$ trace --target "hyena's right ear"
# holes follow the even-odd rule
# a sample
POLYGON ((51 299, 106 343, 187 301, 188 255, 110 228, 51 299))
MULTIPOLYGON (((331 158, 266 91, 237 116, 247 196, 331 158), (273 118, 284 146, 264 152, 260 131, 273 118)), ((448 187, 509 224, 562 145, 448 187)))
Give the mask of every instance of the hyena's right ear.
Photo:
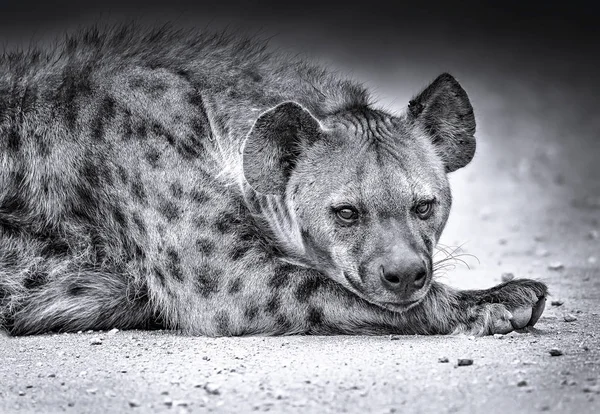
POLYGON ((476 146, 475 135, 475 120, 472 106, 466 93, 454 77, 445 73, 436 78, 429 86, 409 102, 408 117, 417 125, 429 135, 445 165, 446 172, 451 172, 463 167, 469 163, 474 155, 476 146))
POLYGON ((298 159, 306 149, 319 139, 321 132, 320 123, 306 109, 294 102, 285 102, 263 113, 256 121, 246 140, 243 153, 243 169, 245 177, 254 190, 264 194, 283 195, 290 175, 298 159))

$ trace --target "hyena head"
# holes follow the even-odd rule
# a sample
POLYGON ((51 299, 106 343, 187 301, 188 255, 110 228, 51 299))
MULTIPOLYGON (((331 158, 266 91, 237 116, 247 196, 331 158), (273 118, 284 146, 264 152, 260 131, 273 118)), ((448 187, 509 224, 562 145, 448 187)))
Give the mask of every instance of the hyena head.
POLYGON ((472 107, 465 92, 453 77, 444 73, 411 101, 406 113, 399 117, 393 117, 380 111, 364 108, 341 112, 320 121, 300 105, 292 102, 283 103, 261 115, 246 139, 243 156, 245 198, 250 208, 261 222, 285 260, 318 270, 368 301, 392 310, 401 310, 413 306, 425 296, 432 281, 432 252, 447 220, 451 205, 451 194, 446 174, 467 165, 475 153, 475 121, 472 107))

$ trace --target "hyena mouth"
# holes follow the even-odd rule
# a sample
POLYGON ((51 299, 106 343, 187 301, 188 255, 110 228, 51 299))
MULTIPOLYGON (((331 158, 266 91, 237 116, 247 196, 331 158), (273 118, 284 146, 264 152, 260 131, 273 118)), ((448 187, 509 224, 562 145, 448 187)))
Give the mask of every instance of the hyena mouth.
POLYGON ((416 306, 424 299, 428 292, 431 284, 431 275, 428 274, 426 286, 422 290, 422 294, 417 299, 413 299, 402 301, 382 301, 375 299, 369 295, 366 294, 358 283, 344 270, 343 275, 350 286, 353 293, 372 304, 373 304, 385 309, 396 312, 401 312, 406 311, 416 306))

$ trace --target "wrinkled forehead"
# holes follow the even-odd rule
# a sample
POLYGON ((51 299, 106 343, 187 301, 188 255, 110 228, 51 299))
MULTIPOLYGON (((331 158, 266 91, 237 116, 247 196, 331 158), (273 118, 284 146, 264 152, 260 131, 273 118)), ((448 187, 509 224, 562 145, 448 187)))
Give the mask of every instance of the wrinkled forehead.
POLYGON ((381 206, 386 204, 392 209, 395 205, 409 203, 421 199, 431 199, 447 188, 446 176, 442 162, 435 152, 434 147, 426 137, 414 130, 400 119, 393 120, 376 114, 370 116, 349 116, 336 120, 329 131, 336 145, 342 147, 338 154, 349 154, 348 158, 340 161, 346 163, 346 167, 340 169, 345 175, 344 179, 346 191, 360 192, 359 198, 365 203, 381 206))

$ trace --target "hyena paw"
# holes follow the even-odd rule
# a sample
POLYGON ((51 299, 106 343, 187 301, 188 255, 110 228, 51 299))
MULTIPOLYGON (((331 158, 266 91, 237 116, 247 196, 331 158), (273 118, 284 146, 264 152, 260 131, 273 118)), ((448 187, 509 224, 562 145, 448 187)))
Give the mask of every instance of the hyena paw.
POLYGON ((471 303, 469 311, 469 320, 467 330, 473 333, 482 335, 489 334, 504 334, 530 326, 534 326, 544 311, 548 289, 544 283, 527 279, 516 279, 501 284, 487 290, 461 292, 465 295, 464 299, 471 303))

